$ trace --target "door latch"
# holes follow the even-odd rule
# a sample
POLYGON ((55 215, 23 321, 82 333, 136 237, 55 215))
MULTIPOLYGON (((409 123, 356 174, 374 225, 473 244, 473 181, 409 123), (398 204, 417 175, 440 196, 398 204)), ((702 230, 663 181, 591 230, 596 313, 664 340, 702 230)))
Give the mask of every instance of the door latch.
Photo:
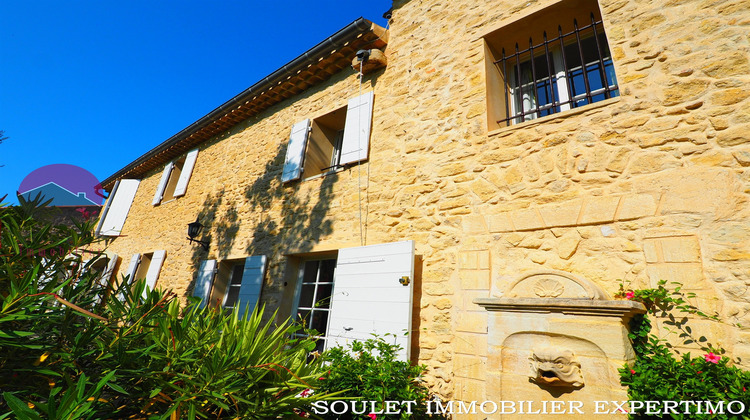
POLYGON ((399 283, 405 286, 407 286, 410 284, 410 280, 409 276, 403 276, 399 279, 399 283))

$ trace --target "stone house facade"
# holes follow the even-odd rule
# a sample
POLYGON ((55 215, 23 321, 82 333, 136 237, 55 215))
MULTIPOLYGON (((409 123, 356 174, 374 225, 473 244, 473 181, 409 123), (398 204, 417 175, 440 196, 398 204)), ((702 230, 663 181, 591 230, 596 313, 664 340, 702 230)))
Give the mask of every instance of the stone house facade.
POLYGON ((237 301, 280 309, 279 319, 301 314, 333 344, 373 329, 412 332, 403 342, 406 357, 428 366, 427 383, 443 399, 459 401, 625 398, 615 370, 632 357, 623 337, 624 322, 638 308, 611 301, 621 283, 630 288, 654 287, 659 280, 680 282, 704 311, 719 313, 723 323, 693 319, 692 329, 746 364, 750 359, 750 209, 747 204, 750 178, 750 11, 745 0, 589 0, 473 1, 395 0, 387 31, 361 18, 103 181, 110 194, 99 228, 116 260, 115 274, 149 278, 152 286, 206 299, 211 305, 229 305, 237 301), (556 397, 529 379, 529 361, 551 349, 571 350, 587 385, 556 397), (588 299, 618 308, 605 316, 593 309, 555 309, 548 299, 588 299), (359 74, 351 67, 359 50, 373 50, 373 60, 387 65, 359 74), (208 240, 208 250, 186 241, 186 225, 196 219, 206 227, 198 239, 208 240), (544 299, 527 307, 505 299, 544 299), (373 281, 362 287, 362 276, 373 281))

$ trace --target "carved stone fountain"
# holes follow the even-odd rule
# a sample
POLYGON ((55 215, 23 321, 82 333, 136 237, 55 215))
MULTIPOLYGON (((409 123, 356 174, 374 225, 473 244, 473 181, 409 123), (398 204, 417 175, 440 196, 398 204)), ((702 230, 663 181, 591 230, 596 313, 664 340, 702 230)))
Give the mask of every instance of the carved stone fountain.
MULTIPOLYGON (((638 302, 608 299, 606 293, 594 283, 563 272, 539 272, 525 275, 510 285, 500 298, 481 298, 473 301, 488 310, 488 353, 487 398, 494 401, 532 401, 534 407, 542 407, 544 401, 560 401, 580 406, 585 417, 595 417, 596 401, 626 401, 627 397, 625 390, 619 383, 618 369, 635 357, 628 338, 628 322, 633 315, 645 312, 645 307, 638 302)), ((507 416, 497 414, 491 418, 503 418, 507 416)), ((570 418, 563 415, 558 418, 570 418)))

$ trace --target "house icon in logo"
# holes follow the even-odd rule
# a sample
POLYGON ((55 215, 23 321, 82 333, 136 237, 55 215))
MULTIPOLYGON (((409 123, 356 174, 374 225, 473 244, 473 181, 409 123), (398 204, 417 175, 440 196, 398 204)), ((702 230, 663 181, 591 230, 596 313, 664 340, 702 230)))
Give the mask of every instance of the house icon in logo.
POLYGON ((47 205, 54 206, 82 206, 99 205, 88 198, 86 192, 81 192, 75 193, 53 182, 49 182, 45 184, 27 191, 19 195, 28 201, 34 199, 37 195, 41 194, 45 200, 53 200, 47 205))

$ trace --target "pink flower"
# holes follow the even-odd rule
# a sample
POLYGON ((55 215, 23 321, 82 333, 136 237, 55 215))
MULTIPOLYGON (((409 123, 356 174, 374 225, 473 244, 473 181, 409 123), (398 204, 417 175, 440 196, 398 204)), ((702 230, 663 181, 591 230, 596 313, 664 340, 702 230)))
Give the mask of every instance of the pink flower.
POLYGON ((626 299, 631 300, 634 298, 634 292, 630 291, 625 294, 626 299))
POLYGON ((311 389, 304 389, 300 394, 301 397, 306 397, 311 394, 311 389))
POLYGON ((373 413, 371 413, 367 415, 371 420, 375 420, 377 419, 377 415, 373 413))
POLYGON ((84 207, 79 207, 81 208, 76 208, 76 211, 79 212, 84 219, 88 219, 90 218, 92 214, 84 207))
POLYGON ((703 356, 707 362, 715 363, 715 364, 719 362, 721 360, 721 356, 715 354, 711 352, 710 352, 703 356))

